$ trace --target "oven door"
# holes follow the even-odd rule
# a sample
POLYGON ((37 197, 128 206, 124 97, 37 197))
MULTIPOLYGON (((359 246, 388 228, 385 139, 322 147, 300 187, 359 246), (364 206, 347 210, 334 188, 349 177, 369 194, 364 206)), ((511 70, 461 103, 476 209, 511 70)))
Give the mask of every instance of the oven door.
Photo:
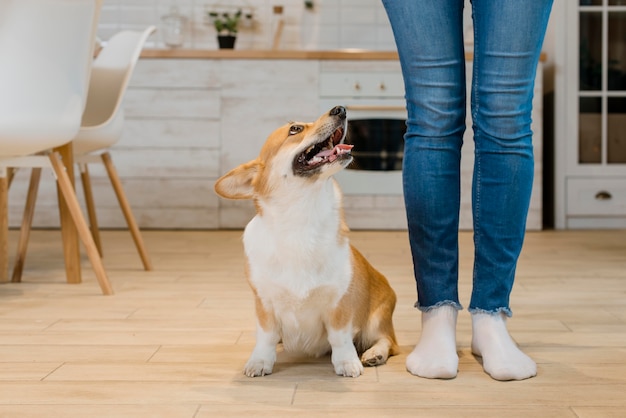
MULTIPOLYGON (((354 159, 351 165, 334 176, 346 195, 402 195, 402 164, 406 115, 405 99, 372 99, 358 98, 342 103, 347 108, 348 130, 345 142, 354 145, 352 152, 354 159)), ((340 103, 328 100, 321 104, 322 109, 328 109, 340 103)))

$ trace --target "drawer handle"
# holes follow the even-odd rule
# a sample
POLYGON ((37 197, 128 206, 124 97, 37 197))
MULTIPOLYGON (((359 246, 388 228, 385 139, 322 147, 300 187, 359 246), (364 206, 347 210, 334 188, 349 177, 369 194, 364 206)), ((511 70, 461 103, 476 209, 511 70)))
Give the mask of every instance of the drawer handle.
POLYGON ((359 91, 361 90, 361 87, 359 83, 357 81, 354 85, 354 90, 359 91))
POLYGON ((608 200, 612 199, 612 195, 607 191, 603 191, 605 190, 601 191, 600 190, 597 194, 596 192, 595 199, 598 200, 608 200))

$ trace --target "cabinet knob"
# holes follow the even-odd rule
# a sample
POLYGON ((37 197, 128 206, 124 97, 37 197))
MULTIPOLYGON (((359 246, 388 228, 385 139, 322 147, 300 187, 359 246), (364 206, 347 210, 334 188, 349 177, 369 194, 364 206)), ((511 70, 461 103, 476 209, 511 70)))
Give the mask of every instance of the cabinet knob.
POLYGON ((612 194, 607 191, 606 191, 603 190, 596 193, 595 198, 597 200, 608 200, 612 199, 612 194))
POLYGON ((381 82, 379 86, 379 89, 382 91, 386 90, 386 88, 385 84, 381 82))
POLYGON ((359 83, 357 81, 354 85, 354 90, 359 91, 360 91, 361 87, 359 83))

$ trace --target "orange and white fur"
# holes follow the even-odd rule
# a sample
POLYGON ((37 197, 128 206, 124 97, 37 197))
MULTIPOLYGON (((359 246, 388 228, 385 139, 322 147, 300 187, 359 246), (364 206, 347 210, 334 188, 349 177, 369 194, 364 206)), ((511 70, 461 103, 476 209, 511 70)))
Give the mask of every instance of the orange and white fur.
POLYGON ((389 356, 399 352, 391 320, 397 297, 386 279, 349 243, 348 230, 343 218, 341 191, 332 176, 352 162, 351 145, 344 144, 347 122, 345 107, 337 106, 312 123, 291 123, 279 128, 269 136, 256 159, 235 168, 216 181, 215 190, 220 196, 233 199, 253 199, 257 211, 256 216, 246 226, 243 239, 247 264, 246 275, 255 297, 257 323, 256 344, 243 372, 250 377, 271 374, 276 360, 277 345, 282 341, 284 349, 319 357, 330 352, 336 375, 356 377, 362 374, 364 366, 384 365, 389 356))

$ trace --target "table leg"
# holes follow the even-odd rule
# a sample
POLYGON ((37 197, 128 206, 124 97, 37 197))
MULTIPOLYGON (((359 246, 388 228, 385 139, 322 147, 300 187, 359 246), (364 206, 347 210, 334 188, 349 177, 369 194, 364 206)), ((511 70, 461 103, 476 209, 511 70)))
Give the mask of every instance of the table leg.
POLYGON ((0 168, 0 282, 4 283, 9 281, 8 272, 8 183, 7 168, 0 168))
MULTIPOLYGON (((64 197, 58 185, 57 189, 62 237, 66 271, 67 283, 82 283, 80 261, 80 253, 78 232, 64 197)), ((69 143, 55 149, 61 156, 72 186, 74 186, 74 174, 73 153, 72 142, 69 143)))

